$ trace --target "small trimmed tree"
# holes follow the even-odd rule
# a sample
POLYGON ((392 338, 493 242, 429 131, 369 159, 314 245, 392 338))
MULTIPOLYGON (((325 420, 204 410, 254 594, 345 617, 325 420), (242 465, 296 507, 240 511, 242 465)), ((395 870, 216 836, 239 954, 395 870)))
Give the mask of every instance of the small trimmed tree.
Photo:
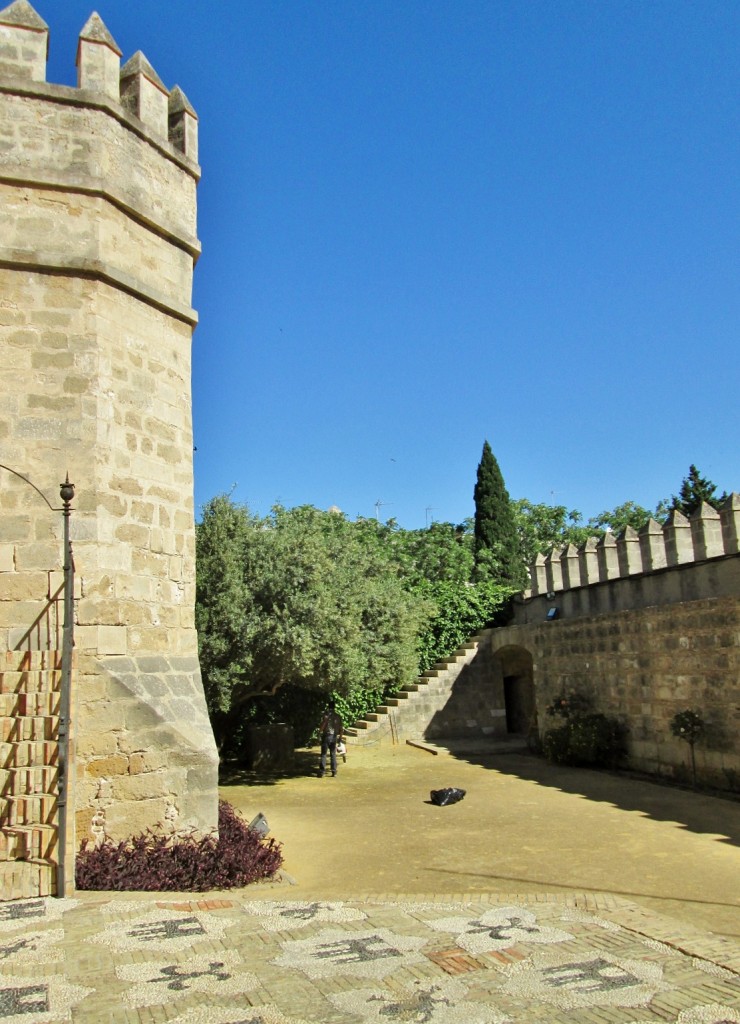
POLYGON ((705 723, 697 711, 687 709, 676 713, 671 721, 671 730, 672 734, 688 743, 690 748, 692 779, 692 785, 696 788, 696 774, 695 745, 703 736, 705 732, 705 723))
POLYGON ((486 439, 477 472, 477 478, 474 493, 475 508, 474 529, 474 574, 476 580, 488 580, 509 585, 513 591, 522 588, 526 582, 526 567, 524 563, 514 512, 499 466, 488 441, 486 439))

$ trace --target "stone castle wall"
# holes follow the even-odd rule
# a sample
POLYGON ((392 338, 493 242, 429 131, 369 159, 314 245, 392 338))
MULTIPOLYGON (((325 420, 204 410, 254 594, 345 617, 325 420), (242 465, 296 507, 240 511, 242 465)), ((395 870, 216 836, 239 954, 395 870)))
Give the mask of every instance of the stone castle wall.
POLYGON ((558 724, 544 710, 558 693, 578 691, 592 696, 595 710, 616 716, 629 726, 628 748, 631 767, 666 776, 685 775, 689 752, 686 744, 671 734, 670 721, 677 712, 689 708, 696 710, 708 724, 707 737, 696 747, 697 771, 702 780, 720 788, 740 791, 740 598, 718 597, 604 614, 511 626, 492 631, 489 637, 492 654, 507 663, 509 652, 525 650, 532 656, 531 672, 536 698, 538 727, 541 732, 558 724))
POLYGON ((544 711, 556 694, 574 690, 592 694, 597 710, 617 716, 629 726, 629 758, 634 767, 658 774, 682 774, 688 758, 688 745, 671 735, 670 721, 677 712, 691 707, 708 722, 708 734, 696 748, 698 770, 705 780, 721 788, 740 789, 740 495, 731 494, 718 512, 704 504, 688 519, 675 511, 663 527, 651 521, 639 533, 629 528, 619 535, 589 540, 578 549, 571 546, 538 558, 531 570, 532 588, 515 604, 513 625, 490 632, 489 640, 494 657, 506 664, 517 650, 530 654, 539 731, 555 723, 544 711))
MULTIPOLYGON (((207 830, 217 822, 217 758, 200 679, 194 623, 194 532, 191 401, 192 275, 199 248, 196 231, 197 118, 179 87, 168 91, 142 53, 121 66, 121 52, 98 16, 93 14, 79 37, 77 89, 45 82, 48 28, 25 0, 18 0, 0 13, 0 359, 0 463, 29 478, 53 505, 66 472, 77 488, 71 524, 76 570, 76 806, 77 838, 128 835, 148 827, 207 830)), ((54 646, 58 624, 53 599, 60 583, 62 522, 22 480, 0 469, 0 651, 54 646)))

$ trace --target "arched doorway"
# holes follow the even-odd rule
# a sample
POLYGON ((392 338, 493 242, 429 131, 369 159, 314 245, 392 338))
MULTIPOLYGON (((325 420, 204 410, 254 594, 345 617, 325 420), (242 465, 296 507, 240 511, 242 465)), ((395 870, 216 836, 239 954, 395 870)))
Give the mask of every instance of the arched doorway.
POLYGON ((493 654, 495 670, 502 682, 506 721, 506 734, 527 736, 537 732, 537 719, 533 672, 532 656, 525 648, 513 645, 501 648, 493 654))

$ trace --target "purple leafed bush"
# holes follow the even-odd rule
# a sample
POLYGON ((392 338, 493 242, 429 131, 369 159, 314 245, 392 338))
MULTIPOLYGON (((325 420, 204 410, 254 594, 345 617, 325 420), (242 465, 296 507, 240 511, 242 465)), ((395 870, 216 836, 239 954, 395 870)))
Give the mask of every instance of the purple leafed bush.
POLYGON ((76 862, 76 886, 82 890, 135 891, 201 891, 242 887, 262 879, 271 878, 283 863, 281 844, 272 839, 265 840, 257 831, 251 830, 236 810, 225 801, 219 801, 219 837, 207 836, 201 839, 160 836, 149 831, 116 844, 107 840, 99 847, 87 840, 78 854, 76 862))

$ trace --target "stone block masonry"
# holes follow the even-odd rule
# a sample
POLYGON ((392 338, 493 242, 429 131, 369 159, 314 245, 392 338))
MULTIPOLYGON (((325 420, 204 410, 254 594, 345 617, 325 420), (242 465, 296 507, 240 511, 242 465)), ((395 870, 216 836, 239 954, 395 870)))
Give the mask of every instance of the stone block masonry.
MULTIPOLYGON (((209 831, 217 824, 217 755, 203 697, 194 624, 195 573, 191 393, 191 343, 197 316, 191 305, 193 268, 199 253, 196 222, 197 118, 181 88, 167 89, 141 52, 121 66, 121 50, 95 13, 80 32, 77 89, 45 82, 48 28, 26 0, 18 0, 0 12, 0 361, 0 462, 26 477, 53 502, 66 472, 77 488, 71 525, 78 586, 75 603, 77 665, 75 730, 77 842, 106 835, 118 839, 146 828, 209 831)), ((0 472, 0 650, 54 647, 60 629, 51 587, 62 565, 61 522, 19 478, 0 472)))

